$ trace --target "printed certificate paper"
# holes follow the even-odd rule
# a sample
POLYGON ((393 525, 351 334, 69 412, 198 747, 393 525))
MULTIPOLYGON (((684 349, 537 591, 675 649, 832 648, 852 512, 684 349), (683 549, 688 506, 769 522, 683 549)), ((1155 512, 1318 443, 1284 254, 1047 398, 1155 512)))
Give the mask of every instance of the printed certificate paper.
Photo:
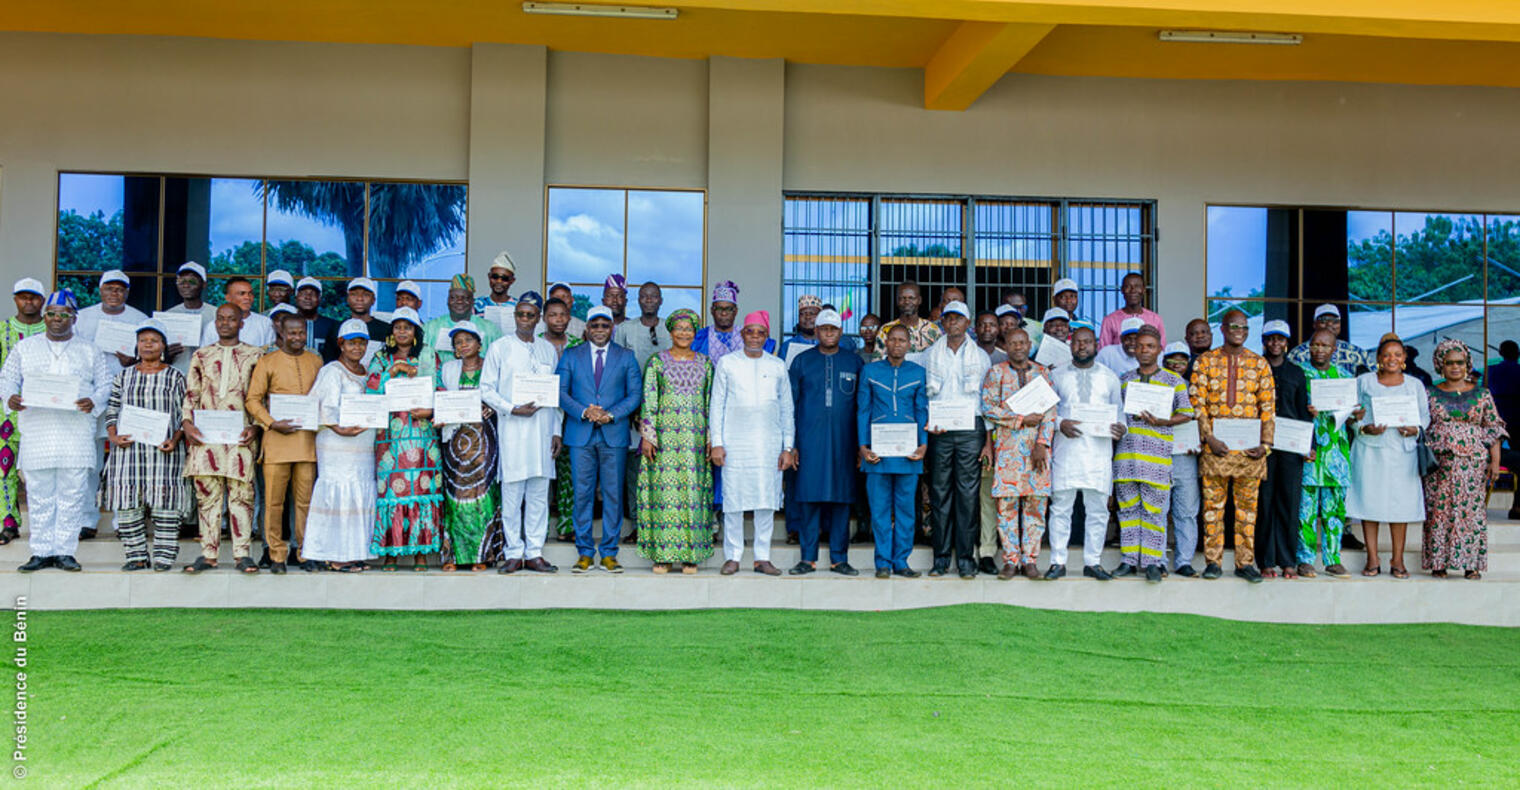
POLYGON ((154 446, 158 445, 168 438, 170 415, 166 412, 160 412, 133 406, 122 406, 117 419, 116 430, 117 435, 130 437, 133 442, 154 446))
POLYGON ((917 435, 918 426, 914 423, 895 423, 889 424, 873 423, 871 427, 871 451, 883 458, 910 456, 918 446, 917 435))
POLYGON ((1078 429, 1084 437, 1099 438, 1112 440, 1111 428, 1115 422, 1116 415, 1112 406, 1108 404, 1076 404, 1071 407, 1071 419, 1079 423, 1078 429))
POLYGON ((270 394, 269 399, 269 412, 274 421, 289 420, 301 430, 317 430, 319 426, 319 419, 317 403, 315 399, 305 395, 283 394, 270 394))
POLYGON ((1175 396, 1174 390, 1170 387, 1131 380, 1125 387, 1124 414, 1138 416, 1146 411, 1158 419, 1169 419, 1172 415, 1172 408, 1175 396))
POLYGON ((1202 449, 1197 420, 1189 420, 1173 427, 1173 440, 1172 455, 1178 455, 1202 449))
POLYGON ((98 325, 95 340, 96 347, 105 353, 120 353, 130 357, 136 357, 136 334, 134 325, 122 322, 102 320, 98 325))
POLYGON ((244 414, 240 411, 224 410, 202 410, 198 409, 193 411, 193 423, 201 435, 203 442, 207 444, 230 445, 238 444, 245 426, 244 414))
POLYGON ((1295 453, 1306 456, 1311 452, 1313 444, 1313 423, 1281 417, 1277 417, 1274 423, 1274 449, 1281 451, 1295 453))
POLYGON ((1052 367, 1069 363, 1072 358, 1070 347, 1066 342, 1052 336, 1042 337, 1035 358, 1036 362, 1047 367, 1052 367))
POLYGON ((1310 396, 1310 403, 1317 411, 1324 412, 1353 411, 1358 404, 1356 379, 1314 379, 1309 382, 1310 396))
POLYGON ((482 422, 482 405, 479 389, 440 391, 434 393, 434 422, 438 424, 469 424, 482 422))
POLYGON ((374 394, 345 394, 341 398, 337 423, 339 427, 352 428, 387 428, 389 416, 389 400, 386 395, 374 394))
POLYGON ((1242 451, 1251 449, 1261 445, 1261 424, 1259 419, 1214 419, 1212 426, 1213 436, 1225 444, 1228 449, 1242 451))
POLYGON ((172 344, 179 344, 187 348, 194 348, 200 345, 202 325, 200 313, 191 313, 160 311, 154 311, 152 318, 163 324, 168 333, 167 343, 172 344))
POLYGON ((559 408, 559 377, 555 374, 519 374, 513 378, 512 389, 512 402, 515 407, 531 403, 540 408, 559 408))
POLYGON ((416 409, 432 409, 434 392, 431 378, 393 378, 386 382, 384 395, 388 400, 388 407, 391 412, 401 412, 416 409))
POLYGON ((976 401, 968 399, 950 399, 939 401, 929 401, 928 406, 928 427, 937 430, 956 431, 973 430, 975 426, 975 413, 976 401))
POLYGON ((1380 396, 1372 398, 1372 407, 1371 424, 1388 427, 1407 427, 1419 425, 1418 405, 1413 397, 1405 396, 1380 396))
POLYGON ((21 396, 24 407, 65 410, 76 410, 76 402, 79 398, 79 380, 69 375, 33 373, 23 377, 21 396))
POLYGON ((1016 415, 1042 414, 1059 402, 1059 397, 1050 386, 1043 376, 1033 379, 1005 401, 1005 405, 1016 415))

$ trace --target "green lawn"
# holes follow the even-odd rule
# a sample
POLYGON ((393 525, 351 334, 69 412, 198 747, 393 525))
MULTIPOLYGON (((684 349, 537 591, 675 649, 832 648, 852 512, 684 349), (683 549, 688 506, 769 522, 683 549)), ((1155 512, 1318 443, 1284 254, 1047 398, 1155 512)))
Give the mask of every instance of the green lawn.
POLYGON ((1520 630, 1462 626, 1286 626, 1231 622, 1184 615, 1072 613, 970 605, 892 613, 825 613, 792 611, 389 613, 263 610, 40 612, 30 614, 30 778, 37 786, 603 786, 616 785, 952 787, 1003 785, 1392 786, 1461 782, 1488 787, 1520 785, 1520 630))

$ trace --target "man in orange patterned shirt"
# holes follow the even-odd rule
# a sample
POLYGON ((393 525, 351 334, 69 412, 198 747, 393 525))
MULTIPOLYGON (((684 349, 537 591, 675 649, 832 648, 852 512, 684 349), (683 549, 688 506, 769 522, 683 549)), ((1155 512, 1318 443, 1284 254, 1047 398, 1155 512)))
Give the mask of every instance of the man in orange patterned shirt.
POLYGON ((1266 473, 1266 459, 1274 437, 1275 385, 1269 364, 1263 357, 1243 347, 1248 334, 1247 316, 1239 310, 1230 310, 1222 319, 1223 346, 1198 356, 1191 378, 1190 395, 1198 419, 1200 436, 1207 449, 1200 457, 1205 537, 1206 580, 1220 578, 1223 552, 1223 514, 1232 484, 1234 493, 1235 575, 1257 584, 1262 578, 1254 566, 1254 542, 1259 486, 1266 473), (1214 435, 1219 420, 1246 420, 1259 423, 1259 443, 1247 449, 1232 449, 1214 435))

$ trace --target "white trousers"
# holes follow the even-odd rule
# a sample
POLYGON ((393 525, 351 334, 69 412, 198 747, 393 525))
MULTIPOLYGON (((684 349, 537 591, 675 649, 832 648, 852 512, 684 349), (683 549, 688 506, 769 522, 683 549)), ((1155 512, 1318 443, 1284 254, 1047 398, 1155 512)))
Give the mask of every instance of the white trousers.
POLYGON ((33 555, 41 557, 73 556, 77 551, 80 530, 85 526, 93 526, 99 514, 91 495, 92 489, 90 481, 96 478, 95 469, 86 468, 57 468, 34 471, 23 471, 29 503, 28 520, 30 550, 33 555))
POLYGON ((1082 494, 1085 513, 1083 556, 1084 567, 1100 565, 1108 520, 1108 493, 1092 489, 1067 489, 1053 492, 1050 507, 1048 530, 1050 545, 1050 563, 1064 565, 1067 561, 1073 511, 1078 493, 1082 494))
POLYGON ((550 477, 533 477, 526 480, 502 484, 502 518, 505 540, 503 559, 529 560, 541 557, 548 529, 548 508, 550 477))
MULTIPOLYGON (((742 558, 744 547, 744 512, 725 510, 723 523, 724 551, 725 560, 738 561, 742 558)), ((753 510, 754 531, 753 552, 755 561, 770 561, 770 546, 774 522, 774 510, 753 510)))

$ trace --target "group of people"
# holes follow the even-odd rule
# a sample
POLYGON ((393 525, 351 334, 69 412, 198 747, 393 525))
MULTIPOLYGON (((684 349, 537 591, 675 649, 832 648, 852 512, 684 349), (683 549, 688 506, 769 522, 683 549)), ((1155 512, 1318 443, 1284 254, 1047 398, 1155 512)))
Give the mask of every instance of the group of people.
POLYGON ((543 556, 552 505, 579 556, 571 572, 618 571, 625 510, 632 515, 637 551, 660 573, 694 573, 722 545, 722 575, 739 572, 746 548, 745 515, 753 516, 752 570, 772 576, 772 522, 781 509, 802 553, 791 575, 817 572, 821 541, 829 541, 827 569, 849 577, 850 516, 869 525, 876 577, 919 576, 907 561, 926 514, 935 576, 1059 579, 1066 574, 1074 521, 1081 523, 1082 574, 1091 578, 1193 576, 1201 512, 1205 579, 1221 577, 1226 527, 1233 533, 1235 574, 1254 583, 1271 576, 1349 575, 1339 555, 1349 521, 1360 520, 1369 552, 1363 575, 1379 575, 1378 530, 1389 525, 1391 574, 1404 579, 1403 546, 1408 522, 1424 521, 1423 569, 1478 578, 1486 568, 1486 485, 1498 472, 1506 428, 1487 389, 1474 384, 1472 350, 1452 339, 1435 347, 1438 385, 1405 374, 1405 345, 1391 333, 1370 353, 1341 340, 1338 309, 1319 307, 1310 336, 1292 349, 1286 322, 1265 322, 1259 355, 1245 347, 1250 325, 1238 309, 1221 316, 1222 346, 1201 318, 1169 345, 1161 317, 1144 307, 1145 280, 1133 272, 1123 279, 1124 306, 1095 323, 1083 319, 1075 282, 1059 280, 1040 322, 1027 317, 1024 295, 1009 291, 996 311, 973 314, 955 287, 926 315, 919 286, 899 284, 893 321, 864 316, 858 337, 846 337, 841 313, 812 294, 798 299, 798 322, 778 348, 766 310, 739 315, 739 288, 727 280, 713 287, 709 323, 687 308, 663 316, 659 284, 643 283, 631 317, 625 278, 609 274, 598 306, 576 319, 569 285, 511 295, 517 266, 505 252, 492 262, 487 296, 464 274, 451 281, 446 314, 422 322, 420 288, 400 282, 393 312, 373 313, 377 284, 362 276, 347 283, 348 318, 336 322, 317 313, 322 283, 276 271, 264 283, 274 308, 253 312, 253 282, 229 278, 220 307, 205 302, 206 270, 186 262, 175 279, 182 303, 152 318, 126 305, 130 280, 119 271, 100 276, 101 303, 81 309, 69 290, 48 291, 30 277, 14 284, 16 312, 1 332, 0 544, 19 537, 19 480, 25 480, 32 556, 19 570, 79 570, 75 546, 110 511, 130 571, 173 569, 182 525, 197 524, 202 552, 183 569, 194 574, 217 568, 225 528, 237 571, 337 570, 426 568, 435 554, 445 569, 557 572, 543 556), (109 346, 100 326, 127 323, 136 345, 109 346), (1112 523, 1122 558, 1112 570, 1100 562, 1112 523), (250 541, 260 531, 268 549, 264 563, 253 561, 250 541), (465 415, 431 404, 460 393, 465 415), (201 331, 187 333, 177 312, 199 315, 201 331))

